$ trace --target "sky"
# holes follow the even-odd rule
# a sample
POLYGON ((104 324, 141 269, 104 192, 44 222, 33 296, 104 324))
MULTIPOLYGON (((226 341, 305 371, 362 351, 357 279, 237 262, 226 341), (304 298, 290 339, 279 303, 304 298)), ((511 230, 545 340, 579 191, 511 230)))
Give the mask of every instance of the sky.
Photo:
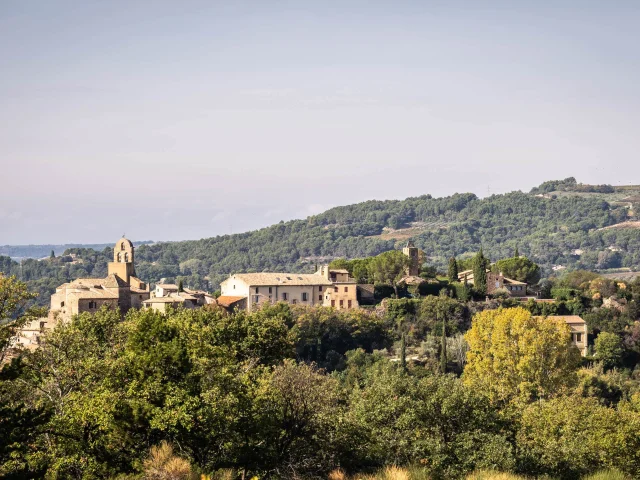
POLYGON ((546 180, 575 176, 582 183, 640 184, 640 89, 640 1, 385 1, 182 1, 0 0, 0 244, 98 243, 116 241, 123 233, 136 240, 196 239, 251 230, 285 220, 307 217, 332 207, 374 199, 398 199, 426 194, 443 197, 460 191, 483 195, 530 189, 546 180))

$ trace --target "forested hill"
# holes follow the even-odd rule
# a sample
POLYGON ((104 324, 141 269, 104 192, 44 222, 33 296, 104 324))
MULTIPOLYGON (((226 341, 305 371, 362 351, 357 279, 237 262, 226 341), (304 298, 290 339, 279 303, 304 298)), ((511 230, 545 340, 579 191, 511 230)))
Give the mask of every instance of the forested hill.
MULTIPOLYGON (((191 241, 159 243, 139 246, 136 251, 137 276, 152 282, 165 278, 173 280, 181 276, 186 286, 216 289, 218 282, 230 273, 268 270, 275 271, 312 271, 315 264, 338 257, 350 258, 375 255, 387 250, 400 247, 410 238, 427 253, 429 263, 443 269, 449 257, 470 255, 482 247, 486 255, 494 260, 511 255, 515 247, 550 271, 553 264, 569 268, 606 269, 625 267, 640 269, 640 229, 633 226, 639 210, 634 203, 633 192, 625 191, 590 191, 579 184, 571 195, 571 187, 562 184, 566 181, 547 182, 530 193, 514 192, 481 199, 469 193, 434 199, 429 195, 395 201, 370 201, 332 209, 306 219, 284 222, 252 232, 191 241), (604 228, 621 223, 627 228, 604 228)), ((40 292, 72 278, 104 275, 112 251, 108 248, 100 252, 89 249, 73 249, 66 252, 74 255, 48 260, 26 260, 22 265, 0 258, 0 271, 10 271, 38 284, 40 292)))

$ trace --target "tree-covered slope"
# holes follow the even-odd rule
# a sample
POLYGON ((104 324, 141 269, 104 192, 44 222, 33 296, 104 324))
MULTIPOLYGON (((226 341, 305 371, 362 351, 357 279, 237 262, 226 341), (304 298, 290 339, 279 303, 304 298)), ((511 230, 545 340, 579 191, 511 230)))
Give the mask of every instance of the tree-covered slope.
MULTIPOLYGON (((448 257, 468 255, 482 247, 486 255, 494 260, 512 255, 515 247, 550 271, 552 265, 562 265, 568 268, 604 269, 626 267, 640 269, 640 228, 604 228, 633 218, 634 208, 619 202, 608 202, 605 195, 540 195, 532 193, 513 192, 481 199, 470 193, 434 198, 428 195, 403 200, 371 201, 335 208, 303 220, 284 222, 255 231, 191 241, 159 243, 139 246, 136 250, 136 267, 138 276, 151 282, 182 276, 186 286, 216 289, 220 280, 232 272, 264 271, 311 271, 315 264, 338 257, 352 258, 375 255, 401 246, 410 237, 427 253, 429 263, 445 271, 448 257)), ((0 270, 18 274, 26 280, 42 284, 41 291, 79 276, 102 276, 112 252, 108 248, 100 252, 89 249, 70 250, 75 256, 40 261, 26 260, 22 266, 5 258, 0 264, 0 270)))

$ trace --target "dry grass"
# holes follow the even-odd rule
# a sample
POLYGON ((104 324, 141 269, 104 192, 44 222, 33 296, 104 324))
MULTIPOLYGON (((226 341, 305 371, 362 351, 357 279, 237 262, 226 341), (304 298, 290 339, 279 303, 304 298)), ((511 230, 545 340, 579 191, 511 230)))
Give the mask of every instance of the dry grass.
POLYGON ((492 471, 478 471, 466 477, 466 480, 526 480, 525 477, 520 476, 512 474, 492 471))
POLYGON ((190 463, 186 460, 174 454, 172 445, 163 440, 160 445, 152 447, 148 458, 144 462, 144 478, 148 480, 189 480, 193 478, 193 474, 190 463))
POLYGON ((630 480, 630 478, 624 474, 616 470, 607 470, 605 471, 601 471, 583 478, 583 480, 630 480))
POLYGON ((345 472, 341 469, 336 469, 329 473, 328 480, 347 480, 347 476, 345 472))

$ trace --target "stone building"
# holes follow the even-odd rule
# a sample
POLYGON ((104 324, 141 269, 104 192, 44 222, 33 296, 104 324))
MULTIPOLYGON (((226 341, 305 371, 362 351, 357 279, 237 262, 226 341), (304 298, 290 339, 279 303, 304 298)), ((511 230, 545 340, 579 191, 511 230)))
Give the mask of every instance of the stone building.
POLYGON ((570 327, 572 343, 578 348, 582 356, 586 356, 588 351, 588 330, 586 322, 580 316, 574 315, 570 315, 568 316, 549 316, 550 319, 558 319, 562 320, 570 327))
POLYGON ((406 276, 411 277, 415 277, 419 276, 420 272, 421 260, 421 251, 415 246, 410 239, 402 250, 403 254, 409 258, 409 265, 407 269, 406 276))
MULTIPOLYGON (((495 294, 497 290, 506 290, 509 295, 513 297, 525 297, 527 294, 527 283, 508 278, 503 275, 502 272, 493 272, 489 269, 487 269, 487 294, 495 294)), ((474 279, 473 270, 466 270, 458 274, 458 280, 463 283, 466 281, 469 285, 474 285, 474 279)))
POLYGON ((40 342, 40 336, 45 330, 54 328, 58 322, 69 322, 74 315, 86 312, 93 313, 104 306, 119 310, 123 314, 131 308, 141 308, 144 301, 150 298, 150 286, 136 277, 134 263, 134 247, 131 241, 123 237, 116 243, 114 250, 113 261, 108 263, 108 272, 105 278, 81 278, 57 287, 55 293, 51 295, 50 308, 48 317, 35 320, 26 325, 21 329, 16 343, 28 348, 36 348, 40 342))
POLYGON ((217 303, 215 298, 206 292, 198 290, 193 290, 185 288, 182 292, 177 285, 173 284, 156 284, 155 290, 151 293, 151 297, 143 302, 144 308, 149 308, 163 312, 165 312, 168 306, 176 308, 181 306, 185 308, 196 308, 204 305, 217 303))
POLYGON ((115 244, 113 261, 108 263, 108 272, 106 278, 81 278, 57 287, 56 291, 51 297, 49 320, 68 321, 73 315, 85 312, 95 312, 104 305, 113 308, 119 308, 123 314, 131 308, 140 308, 145 300, 150 298, 150 286, 135 276, 134 255, 134 247, 131 241, 123 237, 115 244))
POLYGON ((283 301, 291 304, 331 306, 338 309, 351 309, 359 307, 357 296, 357 285, 356 280, 350 277, 347 270, 331 269, 327 266, 323 266, 314 274, 280 273, 260 273, 238 274, 233 275, 221 283, 221 295, 217 300, 218 304, 233 304, 250 312, 264 303, 275 303, 279 301, 283 301))
POLYGON ((358 295, 358 286, 356 280, 350 276, 348 270, 344 269, 330 269, 328 265, 324 265, 315 274, 323 277, 332 283, 332 287, 325 290, 323 302, 323 306, 330 306, 339 309, 348 309, 359 308, 358 295))

